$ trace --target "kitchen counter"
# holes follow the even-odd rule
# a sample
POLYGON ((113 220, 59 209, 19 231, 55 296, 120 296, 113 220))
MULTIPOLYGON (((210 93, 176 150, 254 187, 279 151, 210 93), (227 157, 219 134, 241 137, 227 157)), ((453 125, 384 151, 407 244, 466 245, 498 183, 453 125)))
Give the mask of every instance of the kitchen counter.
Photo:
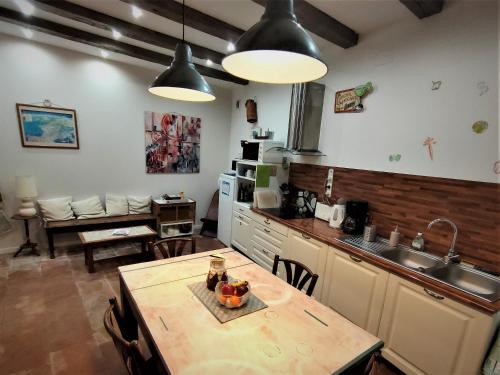
POLYGON ((251 208, 254 213, 267 217, 288 227, 294 229, 331 246, 342 250, 387 271, 416 283, 457 301, 463 303, 483 312, 490 314, 494 314, 500 310, 500 301, 490 302, 462 291, 456 288, 440 282, 424 274, 402 267, 377 256, 338 241, 337 238, 345 235, 342 231, 329 227, 328 222, 314 218, 296 219, 283 219, 257 208, 251 208))

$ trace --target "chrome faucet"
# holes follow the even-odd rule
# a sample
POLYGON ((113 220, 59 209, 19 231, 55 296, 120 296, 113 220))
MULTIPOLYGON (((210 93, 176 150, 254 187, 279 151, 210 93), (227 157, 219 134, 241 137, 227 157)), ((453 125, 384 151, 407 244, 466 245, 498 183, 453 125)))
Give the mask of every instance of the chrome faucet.
POLYGON ((450 249, 449 248, 448 253, 444 258, 444 262, 447 263, 450 261, 454 263, 459 263, 460 261, 460 255, 456 253, 455 249, 455 245, 457 237, 458 231, 457 226, 450 220, 446 218, 437 218, 429 223, 427 229, 431 229, 431 228, 435 223, 442 222, 448 223, 452 228, 454 231, 453 237, 450 249))

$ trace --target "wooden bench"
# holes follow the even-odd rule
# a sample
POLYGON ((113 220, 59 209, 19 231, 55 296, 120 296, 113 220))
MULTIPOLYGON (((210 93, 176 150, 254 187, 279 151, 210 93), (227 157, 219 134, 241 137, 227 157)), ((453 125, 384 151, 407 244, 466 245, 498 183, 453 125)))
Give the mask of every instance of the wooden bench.
POLYGON ((141 225, 149 225, 154 231, 157 227, 156 218, 153 214, 128 214, 130 215, 116 216, 109 216, 97 218, 85 219, 75 219, 60 221, 50 221, 44 220, 44 227, 47 235, 50 255, 51 260, 55 258, 54 247, 54 234, 61 233, 80 232, 94 230, 104 229, 125 227, 141 225))

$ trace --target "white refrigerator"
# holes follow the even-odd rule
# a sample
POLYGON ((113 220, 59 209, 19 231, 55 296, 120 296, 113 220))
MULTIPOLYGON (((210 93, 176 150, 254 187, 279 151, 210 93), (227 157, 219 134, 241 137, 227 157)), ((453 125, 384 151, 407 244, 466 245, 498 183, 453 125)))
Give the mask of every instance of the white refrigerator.
POLYGON ((228 174, 222 173, 219 178, 219 198, 218 221, 218 227, 217 238, 224 244, 230 248, 231 242, 232 212, 233 201, 236 199, 236 177, 228 174))

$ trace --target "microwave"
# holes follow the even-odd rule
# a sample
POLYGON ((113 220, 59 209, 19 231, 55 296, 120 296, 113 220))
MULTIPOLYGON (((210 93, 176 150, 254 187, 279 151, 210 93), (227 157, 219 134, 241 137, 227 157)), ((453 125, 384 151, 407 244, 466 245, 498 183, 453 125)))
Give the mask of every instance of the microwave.
POLYGON ((275 141, 265 140, 241 140, 242 154, 242 159, 247 160, 254 161, 260 163, 282 163, 283 157, 284 143, 275 141))

